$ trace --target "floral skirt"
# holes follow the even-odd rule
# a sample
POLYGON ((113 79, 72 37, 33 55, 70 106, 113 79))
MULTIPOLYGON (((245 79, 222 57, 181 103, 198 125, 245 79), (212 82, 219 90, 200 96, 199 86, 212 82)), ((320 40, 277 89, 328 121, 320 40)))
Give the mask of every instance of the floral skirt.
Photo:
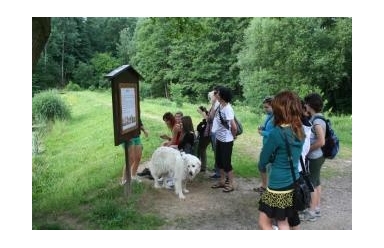
POLYGON ((273 218, 279 220, 283 220, 287 218, 292 218, 297 215, 297 211, 293 207, 293 189, 290 190, 278 191, 267 188, 265 192, 262 195, 259 201, 259 210, 265 213, 269 218, 273 218))

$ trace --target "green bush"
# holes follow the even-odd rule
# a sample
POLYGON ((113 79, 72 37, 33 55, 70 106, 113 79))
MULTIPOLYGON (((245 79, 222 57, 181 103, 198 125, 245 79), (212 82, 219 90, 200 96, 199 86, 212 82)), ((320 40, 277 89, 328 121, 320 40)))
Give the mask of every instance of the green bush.
POLYGON ((44 91, 37 94, 33 97, 32 102, 32 117, 34 122, 47 121, 55 121, 56 119, 65 120, 70 119, 70 109, 68 105, 64 102, 56 90, 47 90, 49 91, 44 91))
POLYGON ((66 90, 71 91, 81 91, 81 87, 77 84, 72 82, 73 81, 69 81, 69 82, 66 87, 66 90))

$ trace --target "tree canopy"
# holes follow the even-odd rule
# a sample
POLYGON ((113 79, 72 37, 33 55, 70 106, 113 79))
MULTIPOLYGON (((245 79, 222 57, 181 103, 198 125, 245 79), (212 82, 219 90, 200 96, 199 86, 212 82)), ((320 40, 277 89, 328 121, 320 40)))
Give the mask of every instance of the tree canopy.
POLYGON ((130 64, 145 78, 140 83, 140 94, 144 97, 174 97, 178 95, 191 102, 206 101, 207 93, 216 85, 226 85, 232 89, 235 103, 239 101, 258 110, 262 99, 267 95, 273 95, 284 89, 294 90, 302 96, 313 91, 321 93, 327 102, 326 109, 336 112, 352 113, 352 18, 346 18, 120 18, 63 18, 52 18, 52 31, 46 46, 35 68, 32 80, 34 90, 64 87, 70 82, 75 83, 84 89, 103 88, 110 87, 103 76, 122 64, 130 64), (172 94, 172 90, 177 90, 181 94, 172 94))

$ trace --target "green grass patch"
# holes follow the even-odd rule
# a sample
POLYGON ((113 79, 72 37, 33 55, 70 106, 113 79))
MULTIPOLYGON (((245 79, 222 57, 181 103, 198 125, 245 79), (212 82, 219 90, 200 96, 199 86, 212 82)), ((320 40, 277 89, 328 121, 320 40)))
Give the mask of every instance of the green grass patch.
MULTIPOLYGON (((124 195, 124 189, 119 185, 124 159, 124 152, 121 146, 114 146, 112 107, 111 92, 73 91, 60 94, 62 98, 71 108, 71 119, 64 121, 57 120, 43 138, 44 151, 34 156, 32 163, 32 229, 132 229, 136 230, 153 229, 158 229, 165 223, 161 218, 138 211, 138 201, 149 189, 143 184, 132 184, 132 193, 128 199, 124 195)), ((242 122, 245 132, 235 140, 232 161, 236 177, 259 177, 257 165, 261 144, 261 138, 257 132, 257 128, 262 122, 262 117, 251 112, 251 108, 234 106, 236 115, 242 122)), ((144 125, 149 131, 149 138, 141 138, 144 146, 142 162, 149 160, 154 150, 161 144, 162 140, 159 136, 165 133, 170 134, 162 119, 163 114, 168 111, 173 112, 180 110, 186 115, 191 115, 195 129, 201 118, 197 111, 199 105, 208 106, 208 103, 196 104, 183 103, 182 107, 178 108, 175 103, 162 99, 147 99, 140 103, 141 115, 144 125)), ((338 158, 351 159, 352 153, 352 119, 347 116, 331 117, 333 126, 341 142, 341 150, 338 158)), ((207 150, 208 160, 208 168, 213 168, 214 161, 211 148, 209 145, 207 150)), ((327 169, 325 176, 331 176, 334 172, 327 169)))

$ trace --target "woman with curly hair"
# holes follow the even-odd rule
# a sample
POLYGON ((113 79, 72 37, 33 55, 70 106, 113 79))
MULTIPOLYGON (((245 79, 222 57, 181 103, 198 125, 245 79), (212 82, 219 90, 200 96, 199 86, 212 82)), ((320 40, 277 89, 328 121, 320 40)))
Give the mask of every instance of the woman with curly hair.
POLYGON ((213 122, 212 132, 215 132, 216 142, 215 160, 220 172, 220 177, 219 181, 215 184, 210 187, 213 188, 223 188, 222 192, 228 193, 234 191, 234 175, 232 163, 232 155, 234 140, 236 139, 237 127, 234 118, 235 114, 231 104, 230 103, 232 99, 232 93, 230 89, 226 87, 220 87, 217 92, 217 99, 220 103, 216 112, 213 122))
POLYGON ((259 227, 264 230, 272 229, 272 221, 276 219, 279 230, 289 230, 290 226, 297 229, 300 222, 298 213, 293 206, 293 180, 290 163, 288 159, 288 152, 286 142, 287 140, 291 151, 294 173, 297 179, 299 178, 298 163, 305 137, 301 121, 302 109, 300 98, 294 93, 290 91, 284 91, 277 94, 272 101, 272 106, 274 117, 274 127, 270 132, 261 150, 259 162, 259 167, 264 169, 267 165, 268 183, 266 191, 262 195, 259 202, 259 227))

